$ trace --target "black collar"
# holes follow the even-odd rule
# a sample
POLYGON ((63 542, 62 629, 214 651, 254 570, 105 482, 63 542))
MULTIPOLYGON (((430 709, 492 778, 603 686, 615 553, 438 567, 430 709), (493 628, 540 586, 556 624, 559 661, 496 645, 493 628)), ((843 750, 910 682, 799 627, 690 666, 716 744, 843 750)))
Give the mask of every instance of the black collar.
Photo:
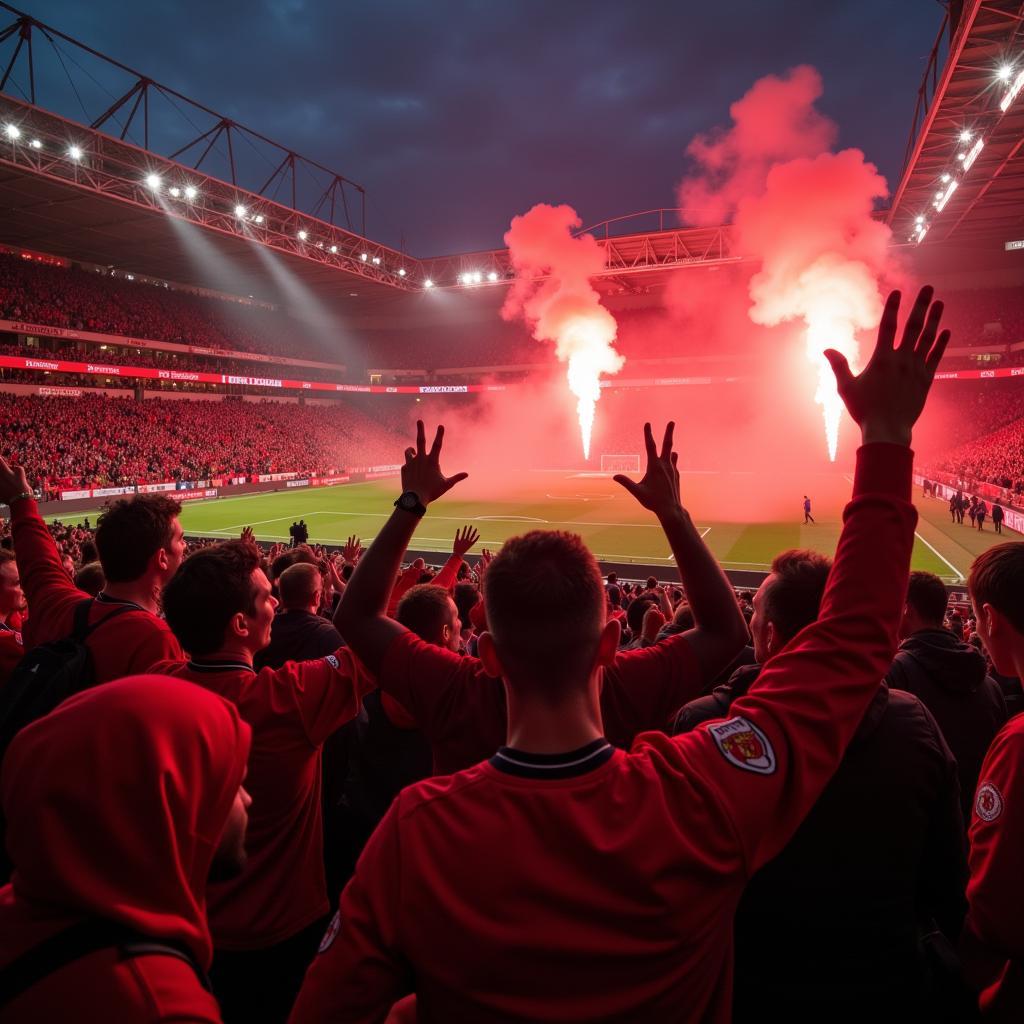
POLYGON ((127 606, 148 613, 146 609, 137 603, 132 601, 114 598, 101 591, 96 595, 95 600, 98 604, 127 606))
POLYGON ((243 671, 255 675, 256 671, 252 665, 243 662, 206 660, 202 661, 194 658, 187 663, 187 668, 192 671, 202 672, 243 671))
POLYGON ((506 774, 535 779, 562 779, 583 775, 595 770, 607 762, 614 755, 614 747, 603 736, 582 747, 569 752, 550 754, 540 754, 523 751, 503 745, 489 761, 494 768, 506 774))

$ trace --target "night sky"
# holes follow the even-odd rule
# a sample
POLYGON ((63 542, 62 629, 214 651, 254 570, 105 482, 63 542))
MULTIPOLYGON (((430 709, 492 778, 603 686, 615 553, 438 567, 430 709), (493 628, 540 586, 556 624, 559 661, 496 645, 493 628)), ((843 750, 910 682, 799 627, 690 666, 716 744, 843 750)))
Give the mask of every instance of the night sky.
MULTIPOLYGON (((913 114, 915 96, 942 13, 937 0, 633 0, 478 0, 363 0, 260 0, 248 3, 195 0, 130 3, 120 0, 24 0, 19 6, 41 20, 362 183, 368 189, 367 234, 420 256, 497 247, 511 217, 539 201, 571 203, 587 225, 640 210, 675 206, 674 187, 685 167, 684 150, 692 135, 728 120, 728 106, 760 76, 806 62, 817 66, 825 80, 822 109, 841 125, 840 145, 862 147, 895 187, 913 114)), ((40 102, 71 118, 85 120, 68 91, 40 102)), ((82 100, 92 117, 99 112, 86 97, 82 100)))

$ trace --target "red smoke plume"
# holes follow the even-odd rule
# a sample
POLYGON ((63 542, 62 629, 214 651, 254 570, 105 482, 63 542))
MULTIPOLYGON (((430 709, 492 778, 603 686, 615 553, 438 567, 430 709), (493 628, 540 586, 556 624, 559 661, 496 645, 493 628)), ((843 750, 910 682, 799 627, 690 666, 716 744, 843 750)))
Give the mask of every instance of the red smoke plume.
POLYGON ((585 459, 589 458, 590 442, 596 403, 600 399, 600 375, 617 373, 625 361, 613 346, 617 332, 616 322, 589 281, 604 268, 604 253, 592 235, 573 236, 571 232, 582 224, 572 207, 537 204, 528 213, 514 218, 504 238, 517 276, 500 313, 508 321, 521 316, 530 326, 536 340, 555 342, 557 359, 567 364, 568 386, 577 399, 577 408, 585 459))
POLYGON ((758 81, 743 98, 730 107, 734 126, 695 139, 687 150, 699 169, 679 186, 679 201, 687 221, 693 224, 721 223, 732 215, 736 253, 760 261, 760 270, 750 279, 750 320, 768 327, 799 318, 805 324, 807 356, 819 370, 816 401, 822 405, 829 456, 835 459, 841 408, 831 373, 820 352, 831 346, 844 352, 854 367, 858 362, 856 332, 874 326, 881 312, 879 280, 887 271, 889 228, 871 217, 874 199, 888 195, 885 181, 859 150, 827 151, 837 135, 835 125, 813 108, 822 91, 821 78, 813 68, 801 65, 782 77, 768 76, 758 81))

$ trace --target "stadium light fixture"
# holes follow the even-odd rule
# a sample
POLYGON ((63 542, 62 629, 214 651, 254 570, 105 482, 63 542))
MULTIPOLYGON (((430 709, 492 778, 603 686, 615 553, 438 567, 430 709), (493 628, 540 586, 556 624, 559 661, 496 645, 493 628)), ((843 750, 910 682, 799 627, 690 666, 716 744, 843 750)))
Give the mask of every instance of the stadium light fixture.
POLYGON ((197 197, 198 193, 196 188, 192 186, 186 186, 184 190, 184 194, 186 199, 190 201, 194 200, 197 197))
POLYGON ((937 198, 936 205, 936 209, 940 212, 944 209, 953 193, 955 192, 958 186, 958 182, 954 179, 949 184, 944 192, 940 192, 937 198))
POLYGON ((145 182, 148 187, 153 190, 159 190, 162 184, 161 178, 154 173, 150 173, 145 177, 145 182))
POLYGON ((404 277, 406 276, 406 272, 405 268, 399 268, 398 273, 399 277, 404 277))
POLYGON ((965 129, 960 132, 959 137, 959 141, 965 144, 971 140, 972 134, 970 130, 965 129))
POLYGON ((487 276, 489 282, 496 282, 498 279, 498 274, 492 270, 487 276))
POLYGON ((264 220, 263 215, 259 214, 255 216, 254 221, 257 224, 262 224, 264 220))
POLYGON ((21 134, 20 128, 14 124, 7 124, 5 127, 5 135, 12 140, 16 140, 20 138, 21 134))
POLYGON ((369 258, 367 253, 361 253, 360 259, 364 262, 366 262, 369 258))
POLYGON ((431 289, 434 285, 433 281, 429 278, 424 281, 424 289, 431 289))
POLYGON ((30 143, 31 148, 38 150, 42 148, 42 143, 38 138, 33 138, 30 143))
POLYGON ((381 258, 378 256, 374 256, 372 260, 373 264, 378 265, 382 264, 381 263, 381 258))
POLYGON ((1013 80, 1000 103, 1000 108, 1004 113, 1016 99, 1024 87, 1024 69, 1022 69, 1013 80))
POLYGON ((181 194, 181 190, 176 186, 172 186, 169 190, 169 194, 174 198, 180 198, 181 194))
POLYGON ((477 284, 481 283, 483 279, 483 274, 479 271, 473 272, 473 283, 477 284))
POLYGON ((948 172, 941 175, 941 179, 943 183, 947 183, 951 180, 951 176, 948 172))
POLYGON ((246 217, 247 213, 245 206, 241 204, 237 204, 234 208, 234 212, 236 217, 243 219, 246 217))
POLYGON ((1013 72, 1012 66, 1008 64, 1004 64, 998 69, 997 76, 1000 81, 1008 82, 1012 76, 1013 72))
POLYGON ((333 254, 337 254, 338 250, 338 249, 337 245, 331 245, 329 251, 333 254))
POLYGON ((964 155, 963 167, 965 171, 969 170, 984 147, 985 143, 983 138, 979 136, 969 152, 964 155))
POLYGON ((76 145, 71 145, 66 153, 72 160, 77 161, 81 160, 84 154, 82 149, 76 145))
POLYGON ((309 234, 304 229, 300 229, 298 233, 298 238, 303 241, 307 240, 309 234))
POLYGON ((925 219, 923 215, 918 215, 915 219, 915 224, 919 226, 924 223, 925 219))

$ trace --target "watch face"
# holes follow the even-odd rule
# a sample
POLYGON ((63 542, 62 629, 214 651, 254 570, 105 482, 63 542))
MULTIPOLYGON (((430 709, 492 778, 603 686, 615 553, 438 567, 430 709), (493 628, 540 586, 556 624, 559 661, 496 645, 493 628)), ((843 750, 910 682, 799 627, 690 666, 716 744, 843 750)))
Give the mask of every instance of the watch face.
POLYGON ((404 492, 399 499, 401 506, 405 509, 414 509, 418 503, 418 497, 412 492, 404 492))

